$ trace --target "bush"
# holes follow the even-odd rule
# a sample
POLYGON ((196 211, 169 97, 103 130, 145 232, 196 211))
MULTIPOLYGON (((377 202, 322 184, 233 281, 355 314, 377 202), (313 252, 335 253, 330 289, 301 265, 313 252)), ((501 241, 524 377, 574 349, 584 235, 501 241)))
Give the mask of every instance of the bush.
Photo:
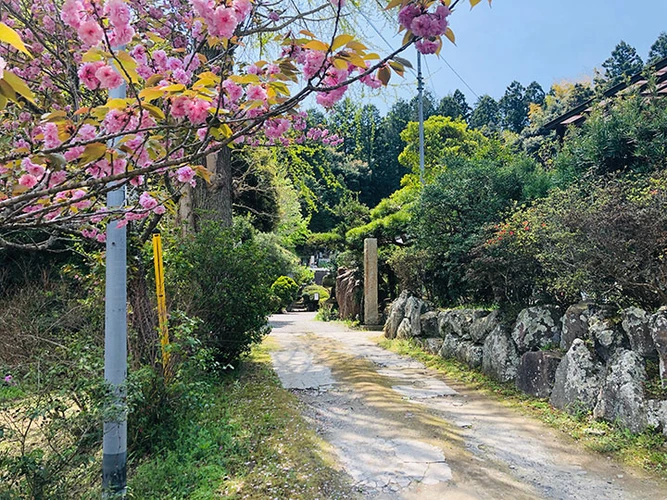
POLYGON ((580 300, 582 293, 595 300, 623 305, 635 304, 651 309, 667 303, 667 266, 664 259, 664 249, 667 245, 667 172, 649 178, 634 181, 617 179, 570 187, 565 190, 558 190, 531 206, 517 211, 494 231, 488 241, 479 247, 470 272, 480 278, 484 274, 488 283, 504 283, 507 289, 504 295, 525 302, 542 300, 569 303, 580 300))
POLYGON ((87 289, 67 280, 50 281, 45 274, 41 283, 29 282, 15 286, 12 295, 0 299, 0 375, 12 375, 11 383, 0 384, 0 498, 79 498, 98 478, 99 464, 95 457, 102 441, 102 410, 106 392, 102 363, 103 302, 93 289, 87 289))
POLYGON ((214 350, 216 360, 223 366, 236 363, 241 355, 248 352, 252 344, 260 341, 268 331, 267 319, 271 311, 271 285, 276 278, 274 262, 268 249, 258 243, 254 231, 246 221, 237 220, 230 229, 213 222, 206 223, 192 239, 171 250, 169 257, 174 271, 166 276, 171 282, 171 294, 178 308, 190 316, 200 318, 202 323, 197 330, 197 336, 205 346, 214 350))
POLYGON ((298 294, 299 286, 292 278, 285 276, 281 276, 271 285, 271 292, 279 298, 279 303, 276 312, 279 312, 285 309, 296 300, 298 294))
POLYGON ((543 193, 547 186, 546 175, 536 163, 524 156, 511 156, 506 151, 503 157, 477 159, 452 158, 447 161, 449 169, 438 176, 433 183, 426 186, 414 209, 414 218, 411 225, 416 241, 416 245, 395 254, 391 260, 395 272, 409 288, 424 287, 428 297, 441 305, 453 305, 474 300, 476 291, 466 279, 466 269, 471 262, 470 251, 483 241, 487 224, 502 220, 504 212, 522 201, 543 193))

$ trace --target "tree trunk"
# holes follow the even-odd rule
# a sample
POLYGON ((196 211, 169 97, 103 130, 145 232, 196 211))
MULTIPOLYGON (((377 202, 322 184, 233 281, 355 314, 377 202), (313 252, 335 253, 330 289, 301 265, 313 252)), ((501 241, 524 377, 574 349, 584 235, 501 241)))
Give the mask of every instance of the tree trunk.
POLYGON ((217 153, 206 156, 206 167, 211 173, 211 183, 200 182, 192 192, 192 212, 194 213, 195 229, 205 220, 217 221, 226 226, 232 226, 232 166, 231 149, 226 147, 217 153))

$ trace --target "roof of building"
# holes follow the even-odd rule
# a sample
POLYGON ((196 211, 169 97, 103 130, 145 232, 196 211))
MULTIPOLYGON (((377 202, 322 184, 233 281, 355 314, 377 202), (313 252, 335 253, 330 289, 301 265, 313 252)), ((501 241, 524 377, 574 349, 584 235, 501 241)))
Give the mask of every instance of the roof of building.
MULTIPOLYGON (((544 128, 548 130, 557 130, 561 135, 569 125, 579 125, 584 122, 592 110, 595 100, 599 98, 596 96, 544 125, 544 128)), ((650 92, 647 88, 649 81, 646 76, 646 71, 642 72, 610 88, 603 93, 603 97, 610 98, 622 93, 627 90, 634 92, 638 91, 643 94, 647 94, 650 92)), ((655 75, 656 91, 658 95, 667 95, 667 58, 664 58, 659 61, 647 67, 655 75)))

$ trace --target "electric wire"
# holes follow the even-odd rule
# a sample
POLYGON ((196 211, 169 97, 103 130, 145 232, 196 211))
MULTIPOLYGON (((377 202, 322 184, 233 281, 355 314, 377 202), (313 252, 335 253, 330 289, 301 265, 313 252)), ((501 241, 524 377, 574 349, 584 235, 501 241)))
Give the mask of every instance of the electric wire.
MULTIPOLYGON (((442 60, 454 74, 465 86, 478 100, 480 97, 479 95, 468 83, 453 67, 445 58, 441 58, 442 60)), ((392 49, 392 45, 377 28, 374 24, 363 11, 360 10, 358 11, 377 35, 382 39, 389 49, 392 49)), ((412 74, 416 76, 415 71, 411 68, 407 68, 412 74)), ((430 76, 432 76, 429 68, 425 58, 426 65, 430 76)), ((435 89, 431 82, 430 84, 435 94, 436 94, 435 89)))

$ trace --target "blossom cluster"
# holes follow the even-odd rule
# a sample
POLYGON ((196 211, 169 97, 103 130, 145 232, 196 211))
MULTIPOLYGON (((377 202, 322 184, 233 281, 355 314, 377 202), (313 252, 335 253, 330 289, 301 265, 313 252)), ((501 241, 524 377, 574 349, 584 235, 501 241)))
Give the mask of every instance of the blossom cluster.
POLYGON ((451 10, 447 6, 440 4, 431 12, 418 3, 410 3, 401 9, 398 15, 399 24, 405 29, 411 31, 416 37, 420 38, 415 44, 416 49, 423 54, 432 54, 437 52, 441 45, 440 36, 446 33, 448 25, 448 18, 451 14, 451 10))

